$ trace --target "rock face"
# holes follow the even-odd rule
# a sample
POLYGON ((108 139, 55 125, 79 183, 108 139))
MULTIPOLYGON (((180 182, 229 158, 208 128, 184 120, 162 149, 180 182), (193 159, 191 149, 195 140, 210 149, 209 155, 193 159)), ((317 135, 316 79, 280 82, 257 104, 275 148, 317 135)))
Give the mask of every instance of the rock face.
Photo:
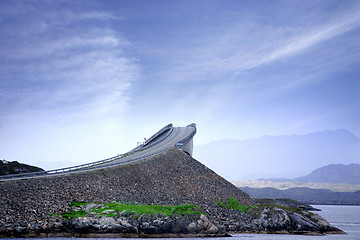
POLYGON ((43 178, 5 182, 0 182, 0 236, 7 236, 32 234, 63 233, 77 234, 92 233, 124 233, 139 235, 144 234, 178 233, 191 234, 200 233, 249 232, 262 232, 266 229, 272 229, 271 224, 277 229, 289 226, 289 218, 292 226, 296 228, 295 220, 302 219, 289 213, 285 214, 280 210, 274 212, 277 220, 269 220, 271 213, 253 214, 220 207, 216 201, 226 201, 231 197, 235 197, 242 205, 256 205, 255 201, 246 194, 218 175, 197 161, 181 151, 171 151, 167 153, 146 161, 120 166, 110 169, 43 178), (72 211, 70 204, 72 201, 96 203, 116 202, 167 205, 196 204, 205 215, 195 215, 173 216, 166 219, 155 215, 102 217, 89 216, 67 220, 55 216, 61 216, 65 212, 72 211))
POLYGON ((26 237, 39 236, 81 236, 85 237, 98 236, 107 236, 112 233, 116 236, 135 237, 174 235, 183 234, 206 236, 216 236, 219 232, 218 228, 204 215, 192 214, 194 215, 174 215, 169 217, 155 214, 153 215, 131 216, 126 216, 110 217, 106 216, 98 217, 80 217, 69 220, 62 220, 55 222, 48 223, 44 225, 32 225, 24 226, 18 225, 8 226, 1 232, 0 236, 4 237, 11 236, 22 236, 26 237))
POLYGON ((261 213, 259 218, 255 220, 259 225, 263 227, 263 232, 274 233, 284 233, 282 232, 298 234, 305 233, 303 234, 317 233, 321 234, 334 232, 341 233, 338 229, 331 226, 326 220, 319 216, 319 215, 303 211, 301 214, 275 207, 272 209, 266 207, 261 213))
POLYGON ((35 172, 44 171, 43 169, 33 166, 25 164, 20 163, 16 161, 12 161, 0 160, 0 175, 6 175, 13 174, 26 173, 35 172))
MULTIPOLYGON (((205 215, 176 215, 169 217, 155 214, 153 215, 143 215, 139 217, 133 216, 125 216, 113 217, 103 216, 99 218, 93 217, 81 217, 61 223, 62 231, 67 232, 89 234, 94 233, 99 234, 114 233, 129 234, 127 235, 135 234, 141 236, 159 234, 215 234, 219 232, 216 226, 212 223, 209 220, 205 215)), ((56 229, 52 230, 56 233, 56 229)))

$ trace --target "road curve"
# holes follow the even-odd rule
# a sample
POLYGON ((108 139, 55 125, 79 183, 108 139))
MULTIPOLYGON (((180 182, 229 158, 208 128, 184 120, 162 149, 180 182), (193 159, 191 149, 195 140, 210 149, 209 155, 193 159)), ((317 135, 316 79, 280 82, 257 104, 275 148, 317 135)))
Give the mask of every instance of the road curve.
POLYGON ((102 160, 86 164, 79 165, 71 167, 33 173, 17 174, 0 176, 0 181, 4 181, 34 178, 63 175, 102 169, 135 162, 145 160, 175 148, 180 149, 185 149, 186 152, 189 147, 185 148, 184 146, 191 143, 191 150, 187 153, 191 155, 192 149, 192 141, 193 137, 196 133, 196 124, 193 123, 185 127, 175 127, 171 124, 168 124, 157 132, 141 145, 133 149, 126 153, 102 160))

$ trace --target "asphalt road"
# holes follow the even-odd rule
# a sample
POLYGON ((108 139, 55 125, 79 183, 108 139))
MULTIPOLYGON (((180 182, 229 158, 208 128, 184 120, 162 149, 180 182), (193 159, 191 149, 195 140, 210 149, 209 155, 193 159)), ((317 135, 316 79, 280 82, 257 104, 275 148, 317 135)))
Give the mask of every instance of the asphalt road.
POLYGON ((171 149, 176 147, 176 144, 193 133, 194 130, 196 130, 194 126, 188 126, 186 127, 173 127, 170 129, 165 131, 156 138, 144 145, 138 148, 134 151, 127 154, 121 155, 112 158, 107 161, 101 162, 95 162, 94 164, 90 164, 86 166, 75 166, 71 168, 61 169, 35 173, 13 175, 1 176, 0 181, 34 178, 43 177, 63 175, 81 172, 91 171, 101 169, 112 167, 123 164, 126 164, 138 161, 141 161, 167 151, 171 149))

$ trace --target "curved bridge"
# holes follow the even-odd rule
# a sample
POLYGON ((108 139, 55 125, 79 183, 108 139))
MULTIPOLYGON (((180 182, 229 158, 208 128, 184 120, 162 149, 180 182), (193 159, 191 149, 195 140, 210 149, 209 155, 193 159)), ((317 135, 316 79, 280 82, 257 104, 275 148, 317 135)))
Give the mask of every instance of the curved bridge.
POLYGON ((193 123, 185 127, 174 127, 172 124, 168 124, 157 132, 142 144, 126 153, 102 160, 86 164, 71 167, 39 172, 0 176, 0 181, 6 181, 11 180, 32 178, 53 176, 56 175, 63 175, 78 172, 83 172, 112 167, 119 165, 143 160, 160 154, 173 149, 180 149, 191 156, 193 151, 193 138, 196 133, 196 124, 193 123))

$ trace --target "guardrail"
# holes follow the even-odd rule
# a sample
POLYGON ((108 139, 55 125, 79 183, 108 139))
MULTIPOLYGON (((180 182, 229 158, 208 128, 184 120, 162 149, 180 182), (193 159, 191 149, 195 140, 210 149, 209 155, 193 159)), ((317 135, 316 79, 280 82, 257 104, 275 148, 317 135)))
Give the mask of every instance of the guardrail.
MULTIPOLYGON (((131 156, 131 155, 149 148, 146 148, 144 143, 140 148, 136 147, 128 152, 112 157, 98 161, 90 163, 69 167, 52 170, 20 174, 16 174, 0 176, 0 181, 9 180, 32 178, 44 176, 50 176, 58 174, 64 174, 85 171, 106 168, 127 163, 141 160, 158 155, 172 149, 181 148, 176 144, 175 146, 171 146, 160 151, 142 156, 140 157, 130 158, 124 161, 111 163, 112 161, 131 156)), ((158 136, 165 131, 170 129, 169 133, 166 136, 171 133, 173 126, 172 124, 168 124, 157 132, 148 140, 147 144, 149 143, 158 136)), ((182 142, 180 143, 185 143, 191 139, 195 135, 196 131, 196 124, 191 124, 186 127, 194 127, 194 131, 189 135, 183 139, 178 142, 182 142)), ((156 144, 161 141, 166 138, 163 138, 156 141, 156 144)))
POLYGON ((174 148, 173 146, 164 149, 160 151, 150 154, 139 157, 127 159, 127 160, 119 162, 115 162, 111 164, 103 165, 101 164, 111 162, 114 160, 119 159, 117 156, 109 159, 113 159, 108 161, 103 160, 87 164, 80 165, 72 167, 65 168, 53 170, 37 172, 20 174, 14 174, 10 175, 0 176, 0 181, 7 180, 16 180, 28 178, 34 178, 38 177, 55 175, 59 174, 66 174, 85 171, 100 169, 111 167, 141 160, 155 156, 174 148))
POLYGON ((188 142, 189 140, 193 138, 197 131, 196 126, 196 125, 197 124, 193 123, 185 127, 193 127, 194 129, 188 136, 183 139, 177 142, 183 144, 184 144, 188 142))
POLYGON ((154 139, 167 130, 172 129, 173 127, 173 123, 172 125, 171 123, 167 125, 158 131, 154 134, 147 140, 146 139, 145 143, 142 145, 145 146, 148 144, 154 139))
POLYGON ((77 170, 91 167, 95 165, 103 164, 115 160, 119 159, 123 157, 128 154, 122 154, 113 157, 98 161, 90 163, 75 166, 63 168, 53 170, 34 172, 28 173, 16 174, 0 176, 0 180, 19 178, 25 178, 30 177, 47 175, 58 174, 62 174, 68 172, 72 172, 77 170))

